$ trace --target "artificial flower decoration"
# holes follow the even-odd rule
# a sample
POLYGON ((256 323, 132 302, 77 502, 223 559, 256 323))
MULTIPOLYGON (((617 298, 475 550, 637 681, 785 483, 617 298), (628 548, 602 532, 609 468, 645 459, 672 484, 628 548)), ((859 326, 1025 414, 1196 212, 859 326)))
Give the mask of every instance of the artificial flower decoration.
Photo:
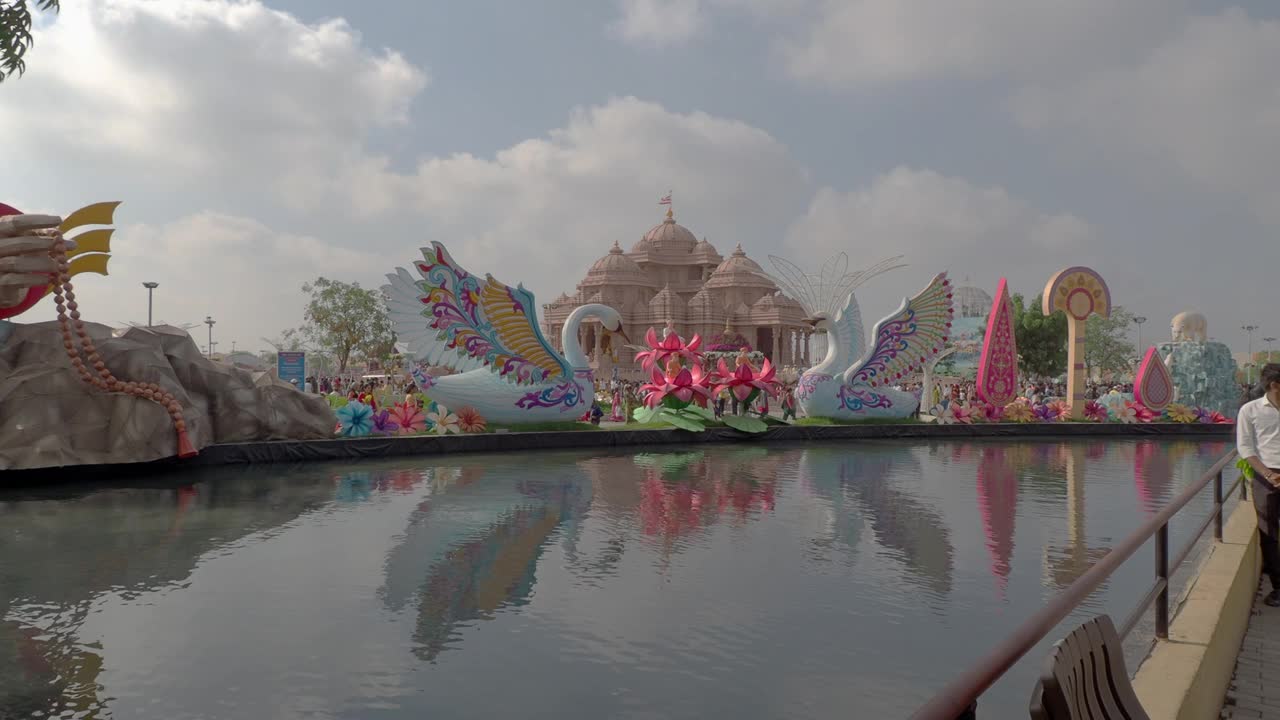
POLYGON ((975 420, 983 422, 996 423, 1000 422, 1004 417, 1004 407, 981 401, 974 406, 975 413, 975 420))
POLYGON ((431 424, 431 428, 436 434, 443 435, 450 433, 459 433, 461 429, 459 425, 459 418, 455 415, 449 412, 445 406, 437 404, 435 410, 427 414, 427 421, 431 424))
POLYGON ((357 401, 352 401, 335 411, 339 421, 341 435, 348 437, 359 437, 369 435, 373 429, 373 411, 369 406, 357 401))
POLYGON ((422 409, 415 404, 400 403, 393 406, 389 412, 391 420, 396 423, 398 434, 407 435, 425 431, 427 427, 426 422, 426 416, 422 409))
POLYGON ((711 396, 711 376, 705 374, 700 365, 694 365, 692 369, 681 367, 675 358, 668 358, 666 374, 660 373, 656 367, 651 370, 651 382, 642 386, 641 391, 646 393, 644 404, 649 408, 657 408, 660 404, 673 409, 681 409, 688 406, 691 402, 705 408, 711 396))
POLYGON ((1055 401, 1048 404, 1050 408, 1052 408, 1056 414, 1056 419, 1060 420, 1071 417, 1071 404, 1061 401, 1055 401))
POLYGON ((1051 405, 1040 404, 1042 405, 1037 405, 1032 408, 1034 419, 1038 422, 1056 422, 1059 418, 1059 414, 1057 409, 1051 405))
POLYGON ((477 433, 484 432, 487 426, 486 421, 476 409, 471 407, 464 407, 457 412, 457 419, 460 430, 465 433, 477 433))
POLYGON ((1197 419, 1197 413, 1191 408, 1182 404, 1174 403, 1167 407, 1165 413, 1170 420, 1177 423, 1194 423, 1197 419))
POLYGON ((749 363, 741 364, 731 371, 722 358, 719 362, 714 393, 718 394, 726 388, 741 402, 748 402, 756 398, 760 392, 765 392, 776 398, 779 391, 779 384, 774 380, 775 370, 768 359, 766 358, 758 375, 749 363))
POLYGON ((952 415, 956 423, 965 424, 972 424, 974 421, 975 411, 966 405, 957 405, 951 409, 952 415))
POLYGON ((1132 408, 1137 422, 1142 423, 1150 423, 1158 417, 1158 413, 1148 408, 1140 402, 1132 401, 1125 401, 1126 408, 1132 408))
POLYGON ((1233 424, 1233 419, 1227 417, 1217 411, 1213 411, 1209 413, 1210 422, 1216 424, 1233 424))
POLYGON ((655 328, 649 327, 644 340, 651 350, 638 352, 635 359, 641 363, 642 370, 646 372, 653 371, 668 365, 668 361, 673 358, 679 358, 686 361, 691 365, 695 365, 701 360, 702 354, 698 351, 701 344, 701 337, 695 334, 689 343, 685 345, 679 335, 673 332, 669 334, 659 342, 655 328))
POLYGON ((1084 417, 1091 422, 1106 422, 1109 418, 1109 413, 1108 408, 1104 405, 1095 401, 1088 401, 1084 408, 1084 417))
POLYGON ((1012 422, 1023 423, 1029 422, 1033 419, 1034 415, 1030 405, 1019 401, 1014 401, 1006 406, 1003 413, 1004 419, 1012 422))
POLYGON ((389 410, 383 409, 372 414, 373 434, 386 435, 395 433, 399 428, 398 423, 391 418, 389 410))
POLYGON ((934 421, 939 424, 952 424, 956 422, 956 417, 951 406, 944 406, 940 403, 928 412, 934 417, 934 421))
POLYGON ((1137 411, 1132 403, 1126 402, 1124 406, 1116 411, 1116 418, 1120 423, 1131 424, 1138 422, 1137 411))

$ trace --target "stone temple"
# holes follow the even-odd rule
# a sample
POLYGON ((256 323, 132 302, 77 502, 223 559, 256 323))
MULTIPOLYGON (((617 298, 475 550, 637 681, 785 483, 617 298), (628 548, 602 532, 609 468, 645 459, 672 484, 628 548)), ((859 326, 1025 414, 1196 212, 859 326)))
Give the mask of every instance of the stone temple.
MULTIPOLYGON (((735 353, 744 345, 782 367, 804 367, 810 364, 809 338, 812 332, 800 304, 786 295, 738 245, 726 258, 705 238, 699 242, 692 232, 676 222, 670 209, 665 220, 649 230, 626 252, 617 244, 591 266, 573 294, 566 293, 543 307, 543 332, 560 351, 561 330, 569 314, 581 304, 602 303, 621 311, 625 330, 633 345, 642 345, 645 332, 652 326, 661 333, 668 326, 687 340, 697 333, 703 337, 703 350, 735 353)), ((598 377, 617 368, 624 375, 638 377, 638 366, 633 360, 634 352, 624 347, 621 337, 603 332, 599 322, 584 323, 580 340, 598 377)))

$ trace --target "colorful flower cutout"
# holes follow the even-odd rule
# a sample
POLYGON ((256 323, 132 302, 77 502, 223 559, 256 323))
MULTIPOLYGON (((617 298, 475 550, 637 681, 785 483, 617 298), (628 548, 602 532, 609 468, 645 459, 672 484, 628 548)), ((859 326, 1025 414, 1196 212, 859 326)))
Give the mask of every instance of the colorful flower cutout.
POLYGON ((484 432, 487 426, 486 421, 476 409, 471 407, 464 407, 457 412, 458 425, 461 431, 465 433, 477 433, 484 432))
POLYGON ((397 424, 397 433, 401 435, 407 435, 425 431, 427 429, 426 416, 422 409, 416 405, 404 403, 400 403, 393 406, 389 412, 391 419, 397 424))
POLYGON ((369 435, 373 430, 374 424, 372 408, 358 401, 352 401, 337 410, 336 414, 338 418, 341 435, 348 437, 359 437, 369 435))
POLYGON ((431 424, 431 428, 436 434, 443 435, 450 433, 458 433, 462 430, 459 425, 459 418, 454 414, 450 413, 445 406, 437 404, 434 410, 427 414, 427 421, 431 424))

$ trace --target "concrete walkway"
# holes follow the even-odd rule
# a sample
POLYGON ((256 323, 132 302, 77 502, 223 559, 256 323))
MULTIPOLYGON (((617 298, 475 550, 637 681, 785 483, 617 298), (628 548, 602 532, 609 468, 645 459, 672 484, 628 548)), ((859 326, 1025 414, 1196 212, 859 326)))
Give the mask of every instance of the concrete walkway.
MULTIPOLYGON (((1262 603, 1265 592, 1260 588, 1255 598, 1246 635, 1239 653, 1233 677, 1220 718, 1236 720, 1280 720, 1280 608, 1271 608, 1262 603)), ((1269 589, 1269 582, 1264 586, 1269 589)))

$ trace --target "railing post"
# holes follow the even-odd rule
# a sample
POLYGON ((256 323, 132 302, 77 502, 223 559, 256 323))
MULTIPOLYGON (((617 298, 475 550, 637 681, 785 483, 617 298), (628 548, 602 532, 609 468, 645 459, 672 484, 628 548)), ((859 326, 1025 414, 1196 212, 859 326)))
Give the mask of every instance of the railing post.
POLYGON ((1169 558, 1168 539, 1168 524, 1166 521, 1157 531, 1155 538, 1155 566, 1157 581, 1163 581, 1163 586, 1156 598, 1155 605, 1155 633, 1158 639, 1168 639, 1169 610, 1168 565, 1169 558))
POLYGON ((1214 539, 1220 542, 1223 538, 1223 481, 1222 472, 1220 469, 1215 477, 1213 486, 1214 510, 1215 514, 1214 519, 1214 539))

